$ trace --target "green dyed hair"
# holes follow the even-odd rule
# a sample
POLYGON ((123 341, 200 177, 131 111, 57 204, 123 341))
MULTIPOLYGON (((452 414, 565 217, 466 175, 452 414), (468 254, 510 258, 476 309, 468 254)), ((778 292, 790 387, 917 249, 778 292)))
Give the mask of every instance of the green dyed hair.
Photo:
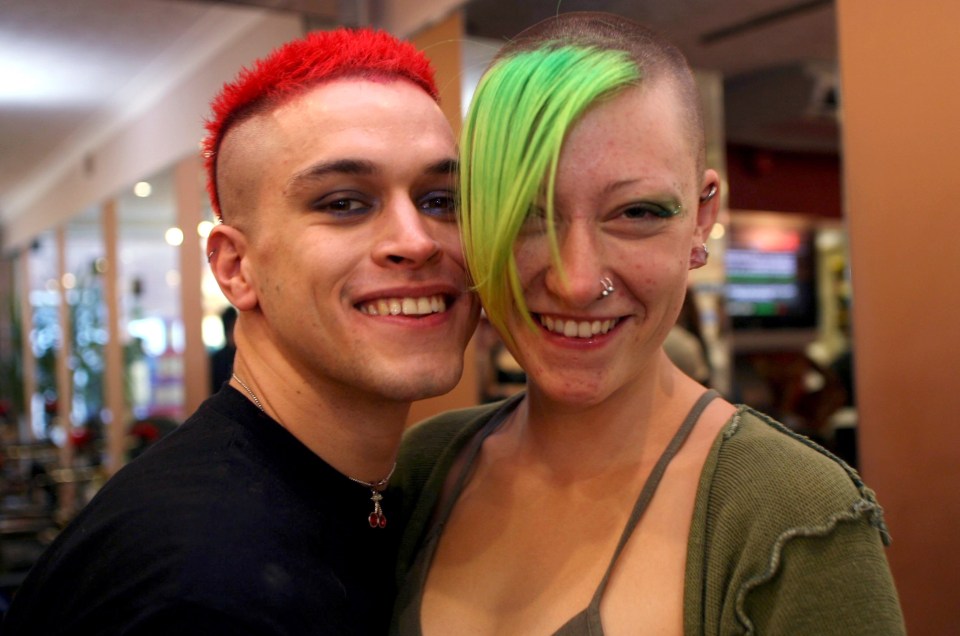
POLYGON ((553 259, 559 263, 559 250, 554 222, 554 190, 560 154, 565 137, 585 111, 601 99, 640 83, 641 69, 626 51, 585 46, 558 45, 521 51, 496 61, 483 77, 475 93, 461 136, 460 187, 461 230, 467 264, 489 320, 507 340, 511 340, 504 321, 513 304, 533 327, 519 278, 513 247, 524 222, 541 192, 545 197, 546 227, 553 259))

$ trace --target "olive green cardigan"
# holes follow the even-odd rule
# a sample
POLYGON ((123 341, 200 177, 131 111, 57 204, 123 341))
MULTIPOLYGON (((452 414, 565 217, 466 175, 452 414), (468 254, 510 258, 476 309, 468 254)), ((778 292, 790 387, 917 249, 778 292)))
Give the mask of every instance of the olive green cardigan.
MULTIPOLYGON (((889 540, 879 504, 854 470, 813 443, 754 410, 741 406, 714 442, 700 480, 688 546, 684 600, 684 632, 691 636, 725 636, 733 634, 839 636, 905 634, 897 595, 882 545, 889 540)), ((403 499, 399 521, 406 524, 397 567, 399 595, 396 612, 419 611, 421 592, 414 581, 404 581, 428 529, 447 474, 457 457, 500 408, 513 408, 520 395, 505 402, 445 413, 411 429, 405 437, 390 499, 403 499)))

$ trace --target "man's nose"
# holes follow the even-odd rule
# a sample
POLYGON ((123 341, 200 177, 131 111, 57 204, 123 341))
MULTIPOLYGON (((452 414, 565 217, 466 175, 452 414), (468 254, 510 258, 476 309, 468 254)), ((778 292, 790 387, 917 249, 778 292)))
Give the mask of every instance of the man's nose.
POLYGON ((397 197, 389 201, 384 212, 384 223, 379 240, 374 249, 374 258, 377 263, 385 267, 419 267, 439 256, 442 251, 442 246, 433 235, 427 219, 419 210, 413 201, 406 197, 397 197))

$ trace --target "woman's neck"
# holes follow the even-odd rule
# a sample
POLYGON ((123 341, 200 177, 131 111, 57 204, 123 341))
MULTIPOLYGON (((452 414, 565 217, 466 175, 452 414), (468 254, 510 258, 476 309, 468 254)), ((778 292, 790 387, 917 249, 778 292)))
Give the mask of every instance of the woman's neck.
POLYGON ((541 464, 546 468, 559 474, 582 477, 600 473, 621 466, 655 461, 676 430, 692 404, 704 389, 669 365, 662 372, 622 388, 593 404, 569 404, 560 397, 551 396, 540 390, 535 383, 529 385, 527 397, 501 432, 503 443, 512 445, 519 457, 541 464))

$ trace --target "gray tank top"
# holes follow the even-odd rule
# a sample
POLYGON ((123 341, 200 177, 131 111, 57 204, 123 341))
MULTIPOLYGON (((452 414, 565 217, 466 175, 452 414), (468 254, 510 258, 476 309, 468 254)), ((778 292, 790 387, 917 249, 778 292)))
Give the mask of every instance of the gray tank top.
MULTIPOLYGON (((700 416, 709 403, 719 395, 715 390, 708 390, 695 403, 657 462, 647 479, 638 497, 606 570, 588 606, 572 617, 555 632, 554 636, 602 636, 603 632, 600 614, 600 603, 614 567, 629 539, 653 497, 667 467, 686 440, 700 416)), ((409 573, 405 586, 415 586, 414 590, 407 590, 407 594, 401 593, 401 597, 408 601, 397 607, 398 612, 394 626, 401 635, 421 635, 422 631, 420 620, 420 610, 424 585, 444 526, 466 482, 484 440, 501 425, 520 400, 510 400, 484 427, 475 438, 467 450, 466 460, 451 495, 438 516, 409 573)))

